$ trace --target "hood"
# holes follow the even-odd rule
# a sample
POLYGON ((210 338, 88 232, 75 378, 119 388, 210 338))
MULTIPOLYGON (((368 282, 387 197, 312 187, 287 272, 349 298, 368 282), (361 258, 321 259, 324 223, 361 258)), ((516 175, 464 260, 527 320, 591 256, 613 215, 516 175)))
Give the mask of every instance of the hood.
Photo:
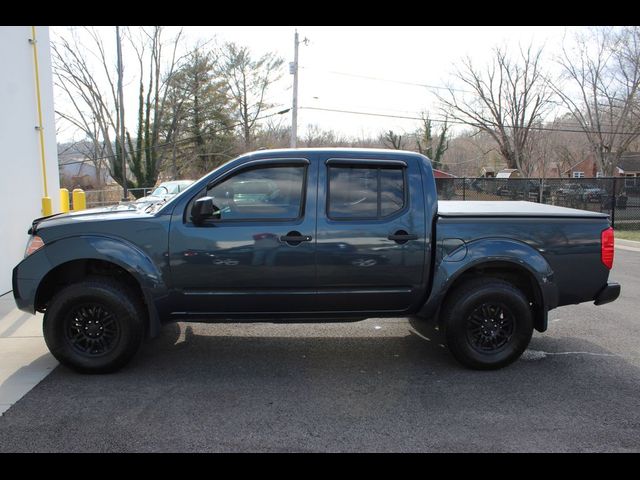
POLYGON ((136 218, 138 219, 153 216, 132 205, 125 204, 123 205, 117 205, 88 209, 80 211, 74 211, 67 213, 60 213, 45 217, 36 218, 27 233, 32 234, 44 228, 89 222, 108 220, 119 220, 131 218, 136 218))

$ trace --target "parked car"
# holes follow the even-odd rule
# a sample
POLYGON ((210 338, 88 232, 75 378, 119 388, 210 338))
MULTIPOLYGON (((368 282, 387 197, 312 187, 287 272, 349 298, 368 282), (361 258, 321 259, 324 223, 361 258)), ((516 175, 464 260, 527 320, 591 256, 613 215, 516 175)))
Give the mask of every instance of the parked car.
POLYGON ((13 270, 13 293, 17 306, 28 313, 44 312, 44 337, 49 350, 61 363, 82 372, 109 372, 123 367, 136 354, 145 335, 155 336, 164 323, 177 321, 244 322, 356 321, 371 317, 413 316, 438 322, 452 356, 470 369, 497 369, 514 362, 527 348, 534 330, 545 332, 550 309, 590 301, 599 306, 619 298, 620 285, 608 281, 614 254, 613 230, 606 214, 527 202, 472 201, 438 201, 430 159, 417 153, 391 150, 345 149, 288 149, 257 151, 232 160, 201 178, 188 190, 153 209, 79 211, 36 219, 31 224, 25 257, 13 270), (242 201, 234 202, 235 186, 241 184, 242 201))
MULTIPOLYGON (((515 180, 511 180, 499 186, 496 190, 496 194, 500 196, 507 196, 513 199, 521 198, 527 200, 533 197, 537 199, 540 193, 540 183, 532 180, 522 180, 519 179, 515 180)), ((550 192, 549 187, 545 185, 543 188, 543 195, 547 196, 550 192)))
POLYGON ((569 201, 588 202, 602 202, 603 199, 607 194, 606 190, 592 184, 580 183, 568 183, 556 190, 556 194, 559 198, 563 198, 569 201))
POLYGON ((138 207, 158 202, 166 201, 181 192, 194 183, 194 180, 179 180, 177 181, 170 181, 164 182, 159 185, 148 195, 140 198, 135 201, 138 207))
POLYGON ((607 195, 607 191, 600 187, 596 186, 592 184, 582 184, 582 200, 586 202, 601 202, 607 195))

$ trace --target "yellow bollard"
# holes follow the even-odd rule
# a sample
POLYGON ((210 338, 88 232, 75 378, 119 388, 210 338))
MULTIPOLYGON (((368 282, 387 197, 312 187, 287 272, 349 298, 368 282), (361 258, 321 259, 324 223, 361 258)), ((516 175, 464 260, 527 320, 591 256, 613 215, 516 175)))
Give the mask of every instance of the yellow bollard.
POLYGON ((78 188, 73 190, 72 194, 73 200, 73 211, 77 211, 86 209, 86 196, 83 190, 78 188))
POLYGON ((42 197, 42 214, 43 216, 47 216, 52 215, 52 201, 50 197, 42 197))
POLYGON ((69 212, 69 190, 65 188, 61 188, 60 191, 60 208, 62 213, 66 213, 69 212))

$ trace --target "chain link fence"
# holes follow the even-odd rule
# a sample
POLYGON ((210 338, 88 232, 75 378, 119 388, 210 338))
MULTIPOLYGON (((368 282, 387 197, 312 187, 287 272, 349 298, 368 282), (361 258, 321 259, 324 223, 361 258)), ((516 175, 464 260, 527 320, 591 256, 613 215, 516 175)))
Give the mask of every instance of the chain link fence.
MULTIPOLYGON (((517 178, 510 179, 493 178, 436 178, 436 186, 439 200, 487 200, 491 201, 510 200, 522 200, 606 213, 610 216, 614 228, 621 230, 640 230, 640 178, 611 177, 603 178, 517 178)), ((123 193, 122 187, 118 186, 107 190, 86 190, 87 208, 118 204, 122 201, 123 193)), ((129 201, 135 200, 134 189, 141 196, 148 195, 154 188, 129 189, 129 201)))
POLYGON ((511 179, 495 178, 436 178, 436 184, 439 200, 487 200, 491 201, 508 200, 522 200, 606 213, 610 216, 614 228, 622 230, 640 230, 640 178, 609 177, 605 178, 515 178, 511 179))
MULTIPOLYGON (((93 208, 119 204, 123 199, 124 189, 119 185, 110 188, 97 190, 85 190, 87 208, 93 208)), ((155 189, 152 187, 150 188, 132 188, 128 189, 128 196, 127 201, 135 201, 136 195, 140 197, 148 195, 155 189)))

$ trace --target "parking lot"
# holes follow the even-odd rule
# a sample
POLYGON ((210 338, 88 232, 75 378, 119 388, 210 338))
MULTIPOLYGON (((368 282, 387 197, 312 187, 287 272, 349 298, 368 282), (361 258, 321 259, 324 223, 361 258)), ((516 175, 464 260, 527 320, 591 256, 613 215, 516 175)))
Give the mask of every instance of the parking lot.
POLYGON ((131 365, 115 375, 77 375, 61 365, 0 417, 0 452, 157 451, 363 451, 492 452, 500 451, 608 452, 639 452, 640 444, 640 249, 618 248, 612 279, 623 284, 622 296, 614 303, 599 307, 588 304, 560 308, 550 313, 549 331, 536 334, 522 359, 506 369, 489 372, 470 371, 460 367, 443 347, 437 331, 408 319, 371 319, 353 324, 271 325, 213 325, 182 323, 164 328, 161 336, 147 343, 131 365))

